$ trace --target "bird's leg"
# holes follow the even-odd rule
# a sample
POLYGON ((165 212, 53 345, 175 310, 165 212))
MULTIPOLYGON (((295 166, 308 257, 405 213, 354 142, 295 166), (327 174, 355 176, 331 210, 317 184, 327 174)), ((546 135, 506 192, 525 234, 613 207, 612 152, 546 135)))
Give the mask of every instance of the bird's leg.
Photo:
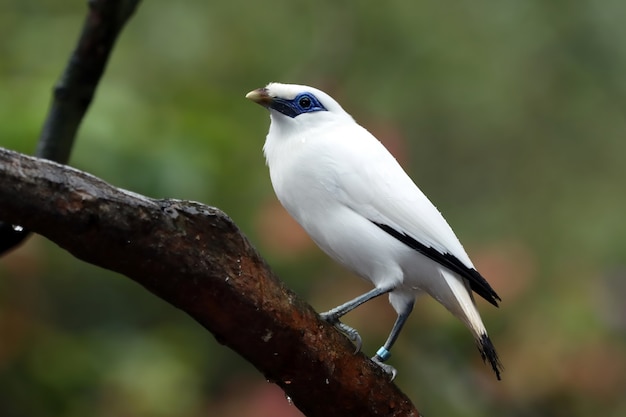
POLYGON ((346 335, 356 345, 356 349, 355 353, 359 352, 362 344, 362 340, 358 332, 353 328, 341 322, 339 318, 351 311, 362 304, 374 298, 394 290, 394 287, 383 287, 381 288, 375 288, 370 291, 326 312, 320 314, 321 318, 329 323, 334 325, 337 329, 346 335))
POLYGON ((398 312, 398 316, 390 333, 385 343, 384 344, 371 359, 374 362, 382 368, 387 373, 391 375, 391 380, 395 379, 398 371, 390 365, 383 363, 391 357, 390 350, 399 335, 401 330, 409 316, 413 308, 414 303, 410 302, 402 311, 398 312))

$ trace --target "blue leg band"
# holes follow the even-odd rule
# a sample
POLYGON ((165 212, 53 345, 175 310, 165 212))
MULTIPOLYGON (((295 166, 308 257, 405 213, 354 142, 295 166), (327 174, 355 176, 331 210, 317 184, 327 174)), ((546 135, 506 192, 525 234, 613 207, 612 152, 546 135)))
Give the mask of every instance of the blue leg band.
POLYGON ((382 361, 386 361, 387 360, 391 357, 391 353, 384 347, 381 347, 376 353, 376 354, 382 361))

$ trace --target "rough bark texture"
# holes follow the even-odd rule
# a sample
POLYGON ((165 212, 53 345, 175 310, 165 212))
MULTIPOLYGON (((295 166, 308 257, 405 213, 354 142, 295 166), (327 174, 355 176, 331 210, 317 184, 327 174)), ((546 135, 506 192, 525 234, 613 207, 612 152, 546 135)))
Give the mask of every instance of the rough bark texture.
POLYGON ((48 238, 82 260, 123 274, 139 283, 156 295, 186 312, 212 333, 219 342, 232 348, 261 371, 267 379, 278 384, 306 416, 419 416, 417 410, 380 369, 362 354, 353 354, 354 346, 331 326, 320 320, 312 308, 283 285, 228 216, 218 209, 197 203, 175 200, 155 200, 116 188, 95 177, 67 166, 23 155, 0 148, 0 218, 25 227, 48 238))

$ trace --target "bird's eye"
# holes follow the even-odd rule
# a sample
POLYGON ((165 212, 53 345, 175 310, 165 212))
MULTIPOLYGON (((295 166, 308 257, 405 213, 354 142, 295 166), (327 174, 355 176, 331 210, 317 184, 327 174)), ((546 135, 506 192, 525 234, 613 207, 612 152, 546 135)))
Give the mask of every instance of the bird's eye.
POLYGON ((298 103, 301 108, 307 110, 305 109, 309 109, 311 107, 312 103, 311 99, 307 96, 304 96, 299 99, 298 103))

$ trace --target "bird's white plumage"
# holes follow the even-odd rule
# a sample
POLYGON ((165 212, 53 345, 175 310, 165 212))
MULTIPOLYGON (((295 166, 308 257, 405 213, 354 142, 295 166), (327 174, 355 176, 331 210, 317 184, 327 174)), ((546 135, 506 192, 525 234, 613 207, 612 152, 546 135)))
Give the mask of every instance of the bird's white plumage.
POLYGON ((472 298, 467 280, 450 270, 411 248, 379 227, 375 223, 384 224, 443 254, 451 254, 468 268, 473 268, 473 264, 451 228, 437 209, 411 180, 395 159, 377 139, 357 123, 337 102, 324 92, 308 86, 271 83, 263 91, 268 97, 292 100, 302 93, 309 93, 315 96, 326 110, 299 114, 294 118, 270 107, 271 125, 263 148, 275 193, 285 208, 307 232, 323 251, 349 269, 380 287, 394 287, 389 300, 399 313, 413 302, 416 293, 425 291, 438 300, 467 325, 477 339, 486 332, 472 298))
MULTIPOLYGON (((358 124, 337 103, 324 93, 310 87, 272 83, 266 88, 273 94, 290 97, 303 90, 313 91, 318 97, 325 95, 324 105, 332 100, 334 111, 301 115, 295 120, 276 112, 271 112, 272 123, 264 148, 273 186, 280 201, 314 238, 319 234, 329 216, 326 210, 349 208, 354 214, 370 220, 388 224, 443 253, 448 252, 460 259, 468 267, 474 266, 459 241, 441 214, 408 176, 387 149, 370 133, 358 124), (312 209, 311 204, 321 205, 319 210, 312 209)), ((376 229, 376 226, 367 224, 367 228, 376 229)))

